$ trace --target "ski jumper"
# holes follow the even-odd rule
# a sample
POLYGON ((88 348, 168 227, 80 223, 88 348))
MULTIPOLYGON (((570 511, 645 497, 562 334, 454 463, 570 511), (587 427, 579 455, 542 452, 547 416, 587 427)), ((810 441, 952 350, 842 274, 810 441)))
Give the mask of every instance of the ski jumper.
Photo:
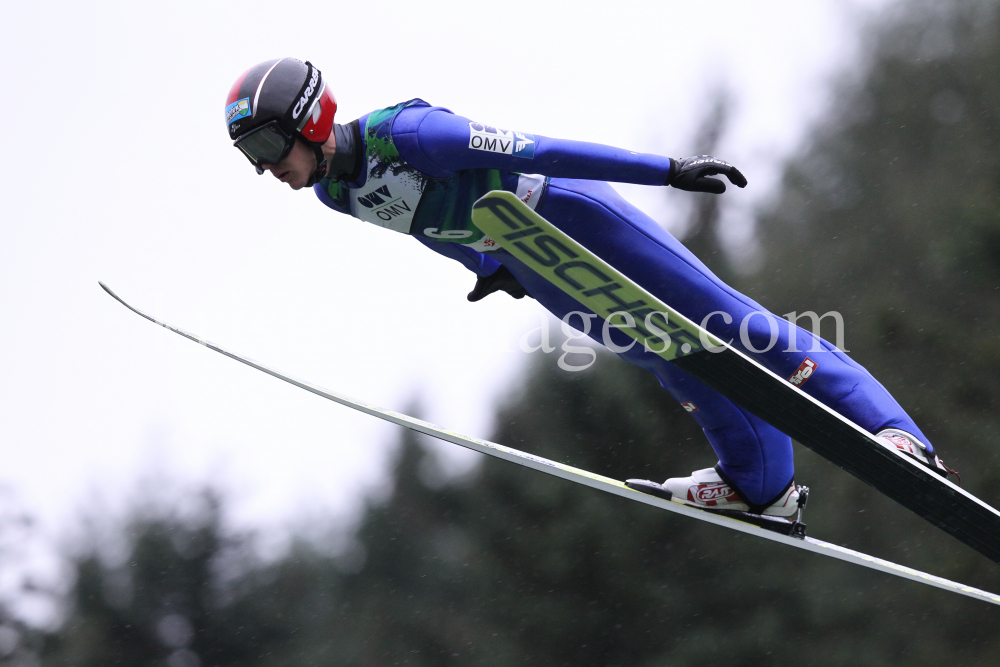
MULTIPOLYGON (((479 276, 488 276, 504 265, 533 298, 561 320, 572 311, 592 312, 499 247, 471 223, 471 204, 491 190, 504 189, 515 193, 544 218, 657 297, 782 377, 795 378, 802 390, 872 433, 892 426, 913 434, 932 448, 927 438, 885 389, 866 370, 828 342, 772 313, 719 280, 704 264, 659 225, 620 196, 607 181, 662 186, 670 172, 670 159, 597 144, 556 139, 479 124, 417 99, 365 115, 353 124, 360 167, 342 180, 324 179, 313 187, 318 197, 331 208, 392 230, 414 236, 423 245, 462 264, 479 276)), ((778 498, 792 481, 794 472, 791 439, 660 357, 636 345, 618 356, 652 372, 663 386, 699 423, 719 458, 719 469, 751 505, 766 506, 778 498)), ((612 327, 611 341, 625 348, 632 339, 612 327)), ((601 343, 602 326, 591 327, 590 337, 601 343)))

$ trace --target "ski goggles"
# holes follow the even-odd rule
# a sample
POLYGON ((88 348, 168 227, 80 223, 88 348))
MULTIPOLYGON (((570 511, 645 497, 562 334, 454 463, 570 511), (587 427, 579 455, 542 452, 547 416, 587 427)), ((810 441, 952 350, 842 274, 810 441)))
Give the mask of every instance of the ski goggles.
POLYGON ((273 120, 266 123, 237 139, 233 144, 244 153, 257 169, 258 173, 264 173, 261 164, 274 165, 279 163, 286 158, 293 148, 296 138, 284 131, 277 120, 273 120))

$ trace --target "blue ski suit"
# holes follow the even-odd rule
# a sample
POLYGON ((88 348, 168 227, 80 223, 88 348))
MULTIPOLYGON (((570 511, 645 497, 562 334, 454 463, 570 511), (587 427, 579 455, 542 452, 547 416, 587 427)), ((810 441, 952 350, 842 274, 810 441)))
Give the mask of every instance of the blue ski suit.
MULTIPOLYGON (((792 379, 802 390, 870 432, 894 426, 932 445, 880 382, 835 346, 767 310, 721 281, 681 243, 618 194, 607 181, 663 186, 672 168, 668 158, 596 144, 564 140, 505 130, 477 123, 417 99, 365 115, 354 124, 359 168, 338 178, 323 179, 313 187, 318 197, 331 208, 400 232, 411 234, 423 245, 462 264, 479 276, 488 276, 504 265, 533 298, 561 320, 572 311, 592 312, 485 237, 470 222, 471 203, 491 189, 513 191, 550 222, 664 302, 750 356, 781 377, 792 379)), ((758 506, 776 501, 794 479, 793 454, 790 438, 666 361, 636 345, 619 356, 652 372, 663 386, 701 426, 719 459, 719 468, 745 499, 758 506)), ((632 341, 621 332, 611 328, 611 340, 620 348, 632 341)), ((591 327, 591 338, 601 343, 602 327, 591 327)))

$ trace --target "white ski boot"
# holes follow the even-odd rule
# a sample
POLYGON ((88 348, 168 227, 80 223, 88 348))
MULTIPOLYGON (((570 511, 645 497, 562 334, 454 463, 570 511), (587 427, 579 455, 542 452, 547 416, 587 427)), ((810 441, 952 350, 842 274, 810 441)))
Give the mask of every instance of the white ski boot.
MULTIPOLYGON (((709 468, 695 471, 688 477, 672 478, 666 480, 661 486, 670 492, 674 501, 694 506, 703 509, 728 510, 743 512, 751 512, 751 508, 736 492, 732 487, 723 480, 715 468, 709 468)), ((779 499, 762 510, 753 513, 771 516, 790 517, 797 514, 799 491, 793 483, 779 499)))
POLYGON ((887 441, 899 451, 909 456, 943 477, 947 478, 949 473, 954 474, 961 485, 961 477, 956 471, 948 467, 936 454, 928 452, 926 446, 915 437, 907 432, 898 429, 888 428, 879 432, 877 436, 887 441))
POLYGON ((802 512, 808 498, 809 488, 792 483, 779 498, 766 507, 752 507, 738 495, 732 487, 724 481, 715 467, 695 471, 688 477, 667 479, 662 485, 648 480, 630 479, 625 482, 626 486, 638 491, 714 513, 731 516, 779 533, 804 539, 806 527, 802 520, 802 512))

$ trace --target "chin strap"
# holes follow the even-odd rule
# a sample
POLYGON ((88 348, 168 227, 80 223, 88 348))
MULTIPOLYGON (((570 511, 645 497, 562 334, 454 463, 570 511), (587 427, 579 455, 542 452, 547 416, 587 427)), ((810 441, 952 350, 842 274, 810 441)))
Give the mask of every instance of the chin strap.
POLYGON ((305 187, 311 187, 320 180, 325 177, 327 169, 327 161, 325 156, 322 151, 321 144, 312 142, 308 142, 313 149, 317 160, 317 168, 310 178, 305 187))

